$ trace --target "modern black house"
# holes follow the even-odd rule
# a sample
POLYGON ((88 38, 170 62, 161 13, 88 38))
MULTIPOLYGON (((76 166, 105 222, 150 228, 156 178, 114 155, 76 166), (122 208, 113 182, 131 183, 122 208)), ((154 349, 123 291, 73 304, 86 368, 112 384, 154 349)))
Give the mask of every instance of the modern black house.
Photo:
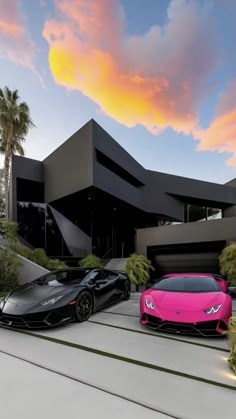
POLYGON ((148 255, 161 272, 186 270, 207 271, 214 271, 218 269, 218 256, 222 249, 228 242, 236 240, 236 182, 232 181, 225 185, 216 184, 152 171, 145 169, 133 158, 105 131, 93 120, 91 120, 43 161, 39 161, 17 156, 13 156, 9 196, 10 213, 11 219, 18 222, 18 232, 22 239, 33 247, 44 248, 48 256, 68 259, 82 257, 92 252, 106 259, 127 257, 134 251, 148 255))

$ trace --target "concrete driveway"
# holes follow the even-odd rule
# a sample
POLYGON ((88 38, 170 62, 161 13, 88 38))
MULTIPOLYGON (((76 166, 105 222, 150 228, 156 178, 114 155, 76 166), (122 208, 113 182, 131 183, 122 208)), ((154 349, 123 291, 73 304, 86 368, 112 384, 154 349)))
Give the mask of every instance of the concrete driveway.
POLYGON ((42 332, 37 332, 30 335, 0 328, 0 388, 1 414, 6 419, 21 417, 25 419, 54 418, 60 419, 76 415, 86 419, 95 418, 150 419, 154 418, 207 419, 235 418, 236 379, 230 371, 227 363, 228 347, 226 338, 209 339, 186 337, 156 333, 142 327, 138 322, 139 296, 135 293, 129 302, 123 302, 91 317, 90 321, 82 324, 71 324, 63 327, 42 332))

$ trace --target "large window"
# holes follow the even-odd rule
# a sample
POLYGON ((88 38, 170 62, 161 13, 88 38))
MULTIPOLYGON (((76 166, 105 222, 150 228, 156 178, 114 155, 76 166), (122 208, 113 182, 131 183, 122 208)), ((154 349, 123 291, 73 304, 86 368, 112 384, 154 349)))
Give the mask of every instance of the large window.
POLYGON ((50 209, 46 204, 22 202, 18 202, 17 205, 18 231, 19 235, 27 242, 35 248, 43 248, 48 256, 58 257, 61 256, 69 256, 70 254, 61 233, 50 209))
POLYGON ((220 209, 203 206, 199 206, 190 204, 186 204, 185 206, 184 213, 184 221, 188 223, 189 222, 191 222, 209 220, 222 218, 222 210, 220 209))
POLYGON ((145 185, 138 179, 130 173, 108 157, 96 148, 96 158, 99 163, 107 169, 109 170, 133 186, 138 187, 145 185))
POLYGON ((44 183, 30 180, 27 179, 17 178, 17 201, 24 202, 34 202, 43 203, 44 201, 44 183))
POLYGON ((207 208, 207 219, 209 220, 214 219, 218 219, 222 218, 222 211, 221 209, 213 208, 207 208))

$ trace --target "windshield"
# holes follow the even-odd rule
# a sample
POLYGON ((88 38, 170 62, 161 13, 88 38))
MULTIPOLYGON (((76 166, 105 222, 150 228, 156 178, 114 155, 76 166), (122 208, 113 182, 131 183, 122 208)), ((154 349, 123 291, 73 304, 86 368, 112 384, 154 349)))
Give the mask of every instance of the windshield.
POLYGON ((177 276, 173 277, 164 277, 157 281, 152 287, 157 290, 160 290, 174 292, 199 293, 208 292, 217 292, 221 290, 215 279, 211 277, 189 276, 177 276))
POLYGON ((89 272, 89 270, 83 269, 72 270, 58 271, 50 273, 32 282, 35 283, 33 284, 40 285, 59 286, 66 285, 77 284, 81 282, 87 275, 89 272))

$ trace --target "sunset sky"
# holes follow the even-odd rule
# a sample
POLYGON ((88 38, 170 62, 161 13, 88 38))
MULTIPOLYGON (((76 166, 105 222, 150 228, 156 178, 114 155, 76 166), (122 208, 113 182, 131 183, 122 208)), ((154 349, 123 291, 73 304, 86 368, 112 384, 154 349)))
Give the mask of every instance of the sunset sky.
POLYGON ((0 0, 0 85, 19 90, 21 98, 29 104, 36 128, 31 131, 25 144, 26 156, 40 160, 44 158, 92 117, 106 130, 132 155, 146 168, 159 171, 221 183, 225 183, 236 176, 236 0, 27 0, 0 0))

